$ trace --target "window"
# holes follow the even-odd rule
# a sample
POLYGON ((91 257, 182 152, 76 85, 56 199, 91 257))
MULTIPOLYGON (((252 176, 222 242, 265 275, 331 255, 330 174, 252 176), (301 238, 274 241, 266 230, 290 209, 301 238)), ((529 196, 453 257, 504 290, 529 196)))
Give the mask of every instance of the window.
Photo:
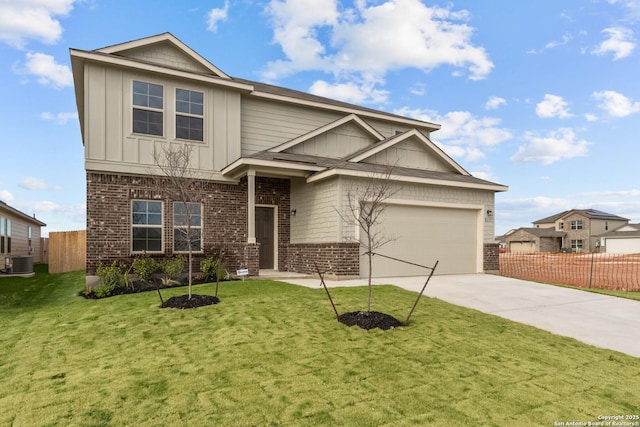
POLYGON ((158 201, 134 200, 132 203, 132 215, 131 219, 132 229, 132 252, 162 252, 162 235, 163 227, 162 202, 158 201))
POLYGON ((7 219, 6 222, 6 227, 7 245, 6 252, 10 254, 12 250, 11 245, 11 240, 12 242, 11 236, 12 232, 11 227, 11 219, 7 219))
POLYGON ((564 229, 564 222, 560 222, 559 224, 559 228, 560 230, 564 229))
POLYGON ((604 225, 605 231, 609 229, 608 221, 605 221, 605 227, 604 225))
POLYGON ((583 240, 571 240, 571 249, 576 252, 580 252, 582 250, 583 246, 583 240))
POLYGON ((4 254, 5 252, 5 218, 0 216, 0 254, 4 254))
POLYGON ((579 230, 583 229, 583 221, 581 220, 572 220, 571 223, 571 230, 579 230))
POLYGON ((32 227, 30 226, 28 226, 28 249, 30 255, 32 251, 32 227))
POLYGON ((163 86, 156 84, 137 81, 133 80, 133 132, 137 133, 161 136, 163 135, 163 110, 164 106, 163 97, 163 86))
POLYGON ((189 249, 189 243, 193 252, 202 252, 201 238, 202 234, 202 205, 199 203, 187 203, 177 202, 173 204, 174 220, 174 252, 187 252, 189 249))
POLYGON ((199 141, 203 141, 203 109, 204 93, 182 89, 176 89, 176 138, 199 141))

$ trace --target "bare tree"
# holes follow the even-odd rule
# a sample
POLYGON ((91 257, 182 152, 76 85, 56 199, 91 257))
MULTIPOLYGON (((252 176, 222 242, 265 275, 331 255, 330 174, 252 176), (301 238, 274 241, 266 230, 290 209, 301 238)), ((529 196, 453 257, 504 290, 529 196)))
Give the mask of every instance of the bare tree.
POLYGON ((184 144, 182 145, 170 146, 159 151, 154 150, 154 161, 164 175, 158 182, 173 201, 178 203, 174 209, 174 248, 188 252, 188 298, 192 298, 192 276, 193 268, 192 264, 194 247, 199 251, 202 243, 200 202, 203 192, 202 186, 191 166, 191 161, 193 146, 184 144))
POLYGON ((368 259, 368 294, 367 311, 371 313, 372 285, 372 259, 376 250, 395 239, 391 236, 386 236, 381 225, 383 221, 383 215, 388 205, 388 201, 399 190, 393 187, 391 177, 393 167, 389 166, 384 173, 372 175, 362 184, 353 186, 347 194, 348 202, 348 211, 345 218, 342 212, 338 213, 346 222, 357 226, 363 235, 359 240, 360 245, 364 249, 368 259))

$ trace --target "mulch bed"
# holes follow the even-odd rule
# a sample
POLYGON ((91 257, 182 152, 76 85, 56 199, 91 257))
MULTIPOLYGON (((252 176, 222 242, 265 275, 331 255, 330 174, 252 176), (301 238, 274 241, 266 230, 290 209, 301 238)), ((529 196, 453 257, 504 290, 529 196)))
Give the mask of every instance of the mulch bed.
POLYGON ((221 301, 217 297, 208 295, 202 295, 192 294, 191 299, 187 294, 169 298, 159 307, 163 308, 167 308, 186 309, 194 308, 211 305, 217 304, 221 301))
POLYGON ((387 314, 373 311, 369 312, 363 311, 359 311, 355 312, 349 312, 341 314, 338 318, 338 321, 348 326, 358 326, 363 329, 368 330, 378 328, 386 330, 403 326, 403 323, 392 316, 387 314))

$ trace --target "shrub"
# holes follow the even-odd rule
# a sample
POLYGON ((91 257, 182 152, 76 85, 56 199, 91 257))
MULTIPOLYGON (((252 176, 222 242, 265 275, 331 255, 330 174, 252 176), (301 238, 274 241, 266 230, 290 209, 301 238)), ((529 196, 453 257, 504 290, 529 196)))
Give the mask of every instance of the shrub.
POLYGON ((179 255, 172 258, 169 258, 163 261, 161 265, 162 271, 171 279, 178 279, 184 270, 185 260, 185 256, 179 255))
POLYGON ((158 263, 153 259, 145 255, 134 258, 132 266, 138 276, 139 280, 146 283, 150 282, 152 275, 158 268, 158 263))
POLYGON ((106 287, 111 290, 123 285, 123 276, 125 272, 121 266, 117 261, 113 261, 113 262, 110 266, 106 266, 101 263, 98 264, 96 271, 96 273, 99 277, 101 281, 101 286, 106 287))
POLYGON ((111 296, 111 295, 113 289, 111 287, 103 285, 99 285, 101 286, 94 287, 91 291, 97 298, 103 298, 111 296))
POLYGON ((209 257, 204 259, 200 262, 200 267, 201 271, 205 274, 207 278, 211 279, 215 277, 217 271, 218 265, 220 260, 213 257, 209 257))

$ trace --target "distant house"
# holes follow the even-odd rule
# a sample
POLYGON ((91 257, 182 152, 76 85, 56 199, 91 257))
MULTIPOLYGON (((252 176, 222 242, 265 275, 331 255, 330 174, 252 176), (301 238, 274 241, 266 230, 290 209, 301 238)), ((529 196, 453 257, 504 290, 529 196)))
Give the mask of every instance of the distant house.
MULTIPOLYGON (((629 219, 612 214, 593 209, 572 209, 533 222, 534 229, 551 229, 560 234, 555 237, 561 238, 561 247, 576 252, 590 252, 599 250, 601 240, 600 236, 609 231, 615 230, 623 226, 628 224, 629 219)), ((514 241, 515 236, 510 235, 506 238, 508 242, 514 241)))
POLYGON ((4 202, 0 200, 0 267, 4 269, 4 259, 8 256, 32 256, 34 263, 42 262, 40 246, 41 242, 41 230, 46 224, 32 216, 26 214, 8 205, 4 202))
POLYGON ((609 253, 627 254, 630 253, 640 253, 640 224, 626 224, 616 229, 603 234, 600 237, 600 246, 602 251, 609 253))
POLYGON ((523 228, 511 231, 503 237, 505 243, 504 247, 511 252, 559 252, 563 246, 563 240, 566 235, 565 232, 557 231, 553 228, 523 228))
MULTIPOLYGON (((161 258, 184 252, 178 217, 184 207, 149 177, 162 174, 154 160, 154 151, 173 146, 193 147, 192 164, 208 194, 193 204, 200 239, 195 248, 198 258, 223 253, 229 269, 248 268, 252 276, 271 270, 312 273, 314 264, 331 267, 334 276, 355 277, 366 274, 358 242, 363 237, 357 228, 343 219, 348 214, 350 190, 369 181, 383 179, 391 164, 393 197, 389 200, 384 223, 386 233, 396 239, 384 247, 384 254, 430 265, 439 259, 438 273, 475 273, 497 268, 485 262, 498 247, 493 241, 495 193, 508 190, 506 186, 472 176, 429 138, 439 125, 268 84, 231 77, 170 34, 166 33, 95 50, 71 49, 71 60, 84 149, 87 184, 87 276, 94 275, 98 263, 127 262, 144 253, 161 258)), ((373 269, 375 276, 424 274, 423 270, 380 257, 373 269)))

